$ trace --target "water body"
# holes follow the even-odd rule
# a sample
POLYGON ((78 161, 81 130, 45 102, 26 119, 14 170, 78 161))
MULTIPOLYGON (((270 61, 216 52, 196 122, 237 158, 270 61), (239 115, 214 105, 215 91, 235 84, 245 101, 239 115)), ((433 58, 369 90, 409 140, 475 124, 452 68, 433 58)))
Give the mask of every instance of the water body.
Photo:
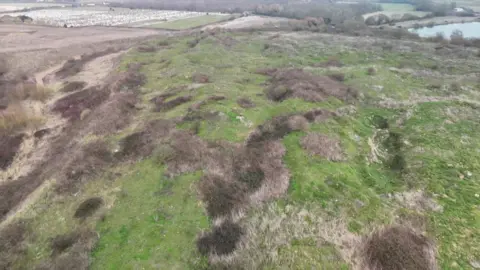
POLYGON ((439 32, 443 34, 445 38, 449 39, 453 31, 458 30, 462 31, 464 38, 480 38, 480 22, 472 22, 468 23, 459 23, 443 25, 439 25, 432 27, 425 27, 417 29, 412 28, 408 30, 411 32, 416 33, 421 37, 435 37, 439 32))

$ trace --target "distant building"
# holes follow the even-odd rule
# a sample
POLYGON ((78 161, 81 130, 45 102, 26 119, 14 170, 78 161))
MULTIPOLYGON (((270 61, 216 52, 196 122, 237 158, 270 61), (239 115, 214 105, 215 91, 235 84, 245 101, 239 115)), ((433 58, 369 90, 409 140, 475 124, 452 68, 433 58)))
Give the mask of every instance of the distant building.
POLYGON ((454 8, 454 12, 465 12, 465 9, 460 7, 456 8, 454 8))

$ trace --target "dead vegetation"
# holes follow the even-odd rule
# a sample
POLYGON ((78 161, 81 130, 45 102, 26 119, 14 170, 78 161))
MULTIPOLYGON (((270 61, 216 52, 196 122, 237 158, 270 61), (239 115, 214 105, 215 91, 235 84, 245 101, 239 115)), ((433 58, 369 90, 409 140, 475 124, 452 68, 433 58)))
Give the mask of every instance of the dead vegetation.
POLYGON ((401 226, 390 226, 373 232, 365 241, 361 251, 363 259, 362 269, 377 270, 387 269, 398 270, 434 270, 438 269, 435 257, 436 253, 434 245, 428 238, 416 232, 409 228, 401 226))
POLYGON ((104 202, 102 198, 100 197, 95 197, 87 199, 80 204, 75 212, 74 217, 77 218, 81 218, 83 219, 87 217, 91 216, 102 206, 104 202))
POLYGON ((146 53, 156 52, 157 50, 158 49, 154 46, 150 45, 142 45, 137 48, 138 53, 139 52, 146 53))
POLYGON ((322 134, 310 132, 305 136, 301 139, 301 144, 304 149, 311 155, 323 157, 330 161, 341 161, 345 159, 344 154, 342 148, 338 139, 334 139, 322 134))
POLYGON ((300 69, 263 69, 257 71, 257 73, 270 76, 271 77, 270 81, 271 85, 265 90, 267 97, 272 100, 279 102, 289 98, 300 98, 307 101, 316 102, 323 101, 330 97, 335 97, 341 100, 346 101, 356 99, 358 95, 357 91, 337 81, 325 76, 319 76, 308 73, 300 69))
POLYGON ((140 72, 142 65, 140 64, 130 64, 127 69, 127 71, 121 72, 112 77, 108 82, 107 80, 107 85, 109 85, 108 89, 112 92, 136 91, 142 86, 146 83, 146 79, 145 75, 140 72))
POLYGON ((213 96, 211 96, 206 99, 196 103, 191 106, 190 105, 189 111, 197 111, 201 109, 201 107, 217 101, 225 100, 226 98, 225 96, 215 95, 213 96))
POLYGON ((208 75, 200 73, 194 73, 192 76, 192 82, 197 83, 202 83, 202 84, 211 82, 210 79, 210 77, 208 75))
POLYGON ((334 80, 341 82, 345 81, 345 74, 338 72, 337 73, 333 73, 328 75, 328 77, 334 80))
POLYGON ((15 156, 17 153, 23 141, 23 139, 25 135, 24 134, 14 135, 1 135, 0 133, 0 169, 3 170, 7 169, 13 161, 15 156))
POLYGON ((237 103, 240 107, 245 108, 252 108, 256 106, 255 103, 248 98, 244 97, 242 97, 237 99, 237 103))
POLYGON ((23 243, 27 235, 27 226, 26 221, 18 220, 14 222, 7 225, 0 230, 0 269, 13 269, 13 263, 21 256, 25 254, 26 250, 23 243))
POLYGON ((165 96, 161 97, 157 97, 154 101, 155 105, 154 111, 157 112, 163 112, 171 110, 176 107, 180 105, 191 101, 194 98, 190 95, 188 95, 177 97, 168 101, 164 101, 168 96, 163 95, 165 96))
POLYGON ((377 73, 376 69, 372 67, 369 67, 367 70, 367 75, 373 76, 374 75, 377 73))
POLYGON ((269 140, 274 140, 282 138, 289 133, 293 131, 306 130, 309 126, 309 122, 305 117, 298 115, 291 115, 289 116, 281 116, 275 117, 269 121, 264 124, 259 126, 256 130, 249 135, 246 142, 247 146, 251 146, 256 144, 265 142, 269 140))
POLYGON ((111 48, 107 49, 108 50, 93 53, 91 54, 86 54, 82 55, 79 59, 76 59, 72 58, 65 62, 65 63, 55 74, 56 77, 60 79, 65 79, 65 78, 73 76, 77 74, 84 68, 85 64, 89 62, 96 58, 110 54, 116 52, 111 48))
POLYGON ((206 233, 200 236, 197 242, 197 247, 201 254, 206 255, 214 254, 217 255, 226 255, 232 253, 236 249, 237 245, 241 238, 244 233, 240 226, 228 220, 219 226, 215 226, 212 232, 206 233))
POLYGON ((62 98, 56 101, 53 106, 52 111, 56 112, 61 113, 62 117, 67 118, 73 121, 80 119, 81 112, 87 109, 93 109, 98 106, 102 103, 108 98, 110 93, 105 89, 99 89, 95 87, 91 87, 81 91, 73 93, 62 98))
POLYGON ((70 193, 77 191, 80 185, 85 181, 93 176, 97 175, 106 167, 114 161, 113 154, 110 150, 105 142, 100 140, 97 140, 86 145, 75 151, 70 152, 71 156, 65 163, 65 165, 62 170, 63 177, 57 181, 55 189, 58 193, 72 192, 70 193))
POLYGON ((74 81, 70 82, 65 82, 64 85, 59 91, 65 93, 73 92, 81 90, 87 85, 87 83, 82 81, 74 81))
POLYGON ((132 93, 116 93, 111 95, 109 99, 97 108, 86 117, 86 121, 88 125, 85 130, 96 135, 112 134, 124 128, 129 124, 132 117, 137 110, 135 106, 137 102, 137 97, 132 93))

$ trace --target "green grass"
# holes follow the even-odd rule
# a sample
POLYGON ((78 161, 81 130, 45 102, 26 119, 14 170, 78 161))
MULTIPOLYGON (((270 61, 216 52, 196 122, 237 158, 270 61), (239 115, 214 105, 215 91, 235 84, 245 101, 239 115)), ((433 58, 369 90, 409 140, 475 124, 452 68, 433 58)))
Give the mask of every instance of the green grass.
MULTIPOLYGON (((191 105, 212 95, 223 95, 227 99, 206 105, 200 110, 205 113, 218 112, 218 119, 179 124, 179 128, 187 129, 199 125, 199 136, 207 141, 223 140, 241 143, 258 126, 275 116, 303 112, 316 108, 336 109, 349 105, 355 110, 351 113, 311 125, 309 132, 318 132, 340 139, 347 161, 331 162, 323 158, 310 156, 299 143, 306 132, 294 132, 282 139, 287 151, 283 161, 291 173, 289 193, 277 203, 308 209, 313 205, 320 216, 344 220, 350 232, 357 235, 368 233, 373 227, 398 221, 401 216, 426 216, 428 235, 434 239, 439 249, 438 259, 442 269, 469 269, 469 262, 480 255, 480 223, 479 198, 474 195, 480 193, 480 149, 478 109, 454 102, 436 102, 413 104, 417 96, 448 96, 453 93, 440 89, 431 90, 427 87, 435 78, 395 72, 390 67, 424 70, 436 69, 443 74, 455 75, 479 69, 479 65, 466 67, 460 62, 449 61, 450 67, 444 67, 441 60, 414 50, 403 52, 358 47, 346 48, 320 38, 297 40, 282 38, 272 41, 260 33, 223 33, 213 36, 206 36, 192 49, 187 43, 196 37, 177 37, 169 39, 169 46, 152 53, 129 52, 123 59, 121 69, 132 62, 143 63, 142 72, 147 76, 147 84, 140 90, 144 108, 136 117, 140 120, 183 117, 191 105), (302 68, 314 74, 345 73, 347 85, 359 90, 361 97, 352 105, 333 98, 316 103, 290 98, 280 103, 267 100, 263 94, 270 78, 255 73, 256 68, 283 67, 302 68), (208 75, 211 82, 182 92, 177 95, 192 95, 194 100, 166 112, 152 113, 149 100, 172 87, 183 85, 192 86, 191 75, 197 72, 208 75), (444 212, 420 211, 403 207, 388 197, 394 193, 422 189, 444 208, 444 212), (369 143, 375 134, 384 134, 374 138, 378 147, 386 153, 379 163, 370 160, 371 149, 369 143), (377 103, 386 99, 397 101, 412 101, 412 105, 394 109, 380 108, 377 103), (327 69, 312 66, 333 57, 342 62, 344 67, 327 69), (401 170, 393 170, 391 165, 395 153, 403 156, 407 165, 401 170), (248 97, 257 107, 242 109, 235 101, 240 97, 248 97), (374 118, 386 118, 389 129, 379 133, 374 124, 374 118), (401 149, 394 149, 388 138, 389 131, 401 137, 401 149), (373 66, 378 72, 368 76, 367 69, 373 66)), ((91 221, 86 225, 99 231, 100 239, 92 255, 92 269, 208 269, 206 259, 197 253, 195 243, 196 235, 211 225, 197 196, 196 184, 201 176, 200 172, 169 179, 163 177, 164 167, 149 159, 114 171, 123 175, 112 179, 105 176, 87 183, 79 196, 53 202, 49 194, 45 195, 26 217, 33 217, 32 228, 36 228, 39 238, 29 239, 28 258, 22 266, 28 268, 48 257, 51 251, 48 245, 50 237, 77 229, 78 224, 70 219, 74 209, 82 200, 91 196, 103 196, 108 206, 105 220, 101 222, 91 221)), ((339 258, 338 249, 330 242, 318 248, 308 237, 287 242, 277 250, 280 259, 264 267, 274 269, 290 264, 299 268, 349 269, 347 264, 339 258)), ((259 207, 257 216, 272 213, 259 207)), ((462 91, 462 95, 476 97, 472 91, 462 91)), ((252 217, 247 214, 243 222, 249 223, 252 217)), ((275 211, 287 211, 279 206, 275 211)), ((120 135, 110 138, 116 142, 120 135)))
POLYGON ((204 214, 203 208, 199 205, 195 189, 195 183, 200 177, 199 173, 179 177, 175 179, 168 179, 163 176, 163 168, 150 161, 144 161, 136 166, 129 176, 124 177, 122 188, 122 196, 116 200, 115 205, 107 215, 105 221, 98 225, 98 230, 101 236, 93 255, 93 263, 90 269, 156 269, 160 268, 177 269, 186 269, 200 266, 205 263, 202 257, 196 252, 195 243, 196 234, 209 227, 209 220, 204 214))
POLYGON ((169 29, 176 30, 180 30, 192 28, 201 26, 213 23, 222 21, 228 19, 228 15, 203 15, 199 16, 190 18, 175 20, 174 21, 158 23, 159 24, 148 25, 151 27, 169 29))

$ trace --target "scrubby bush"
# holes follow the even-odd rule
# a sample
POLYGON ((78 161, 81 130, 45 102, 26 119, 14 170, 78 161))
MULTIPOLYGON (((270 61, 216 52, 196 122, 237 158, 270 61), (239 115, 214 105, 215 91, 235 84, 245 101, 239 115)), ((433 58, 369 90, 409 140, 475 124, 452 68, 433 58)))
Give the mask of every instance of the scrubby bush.
POLYGON ((337 81, 341 82, 345 81, 345 75, 344 73, 336 72, 338 73, 334 73, 327 75, 331 78, 337 81))
POLYGON ((450 37, 450 43, 456 45, 463 45, 465 44, 465 40, 463 36, 463 32, 458 29, 453 31, 450 37))
POLYGON ((376 73, 376 69, 372 67, 371 67, 367 69, 367 74, 372 76, 373 75, 377 74, 376 73))

